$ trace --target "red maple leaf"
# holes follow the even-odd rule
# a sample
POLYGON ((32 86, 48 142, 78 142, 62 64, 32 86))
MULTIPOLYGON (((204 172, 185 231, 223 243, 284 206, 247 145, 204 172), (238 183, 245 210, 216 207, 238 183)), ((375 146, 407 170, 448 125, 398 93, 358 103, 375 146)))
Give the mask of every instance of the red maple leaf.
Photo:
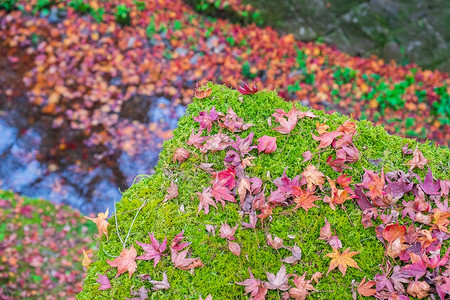
POLYGON ((241 94, 245 95, 250 94, 254 94, 258 92, 259 91, 257 86, 255 83, 251 89, 246 83, 242 81, 242 84, 238 86, 236 86, 236 88, 241 94))

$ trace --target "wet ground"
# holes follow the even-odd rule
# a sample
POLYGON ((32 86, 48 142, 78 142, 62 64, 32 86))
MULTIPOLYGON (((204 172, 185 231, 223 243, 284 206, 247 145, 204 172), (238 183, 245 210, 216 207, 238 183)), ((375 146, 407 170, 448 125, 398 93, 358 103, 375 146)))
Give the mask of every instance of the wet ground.
POLYGON ((126 124, 137 120, 144 131, 138 145, 128 140, 133 151, 124 151, 114 145, 106 146, 95 146, 80 132, 67 127, 60 127, 56 129, 52 127, 53 117, 49 115, 37 114, 28 103, 26 89, 22 81, 22 76, 33 64, 33 58, 22 56, 20 64, 11 62, 4 50, 0 58, 0 189, 10 189, 25 196, 45 198, 55 203, 65 203, 86 214, 94 212, 104 211, 107 207, 112 208, 114 201, 119 201, 121 197, 120 191, 126 190, 138 174, 151 174, 153 168, 156 164, 163 140, 169 137, 171 132, 176 126, 178 120, 185 110, 185 106, 172 104, 169 100, 163 97, 155 98, 137 95, 124 106, 119 116, 126 124))

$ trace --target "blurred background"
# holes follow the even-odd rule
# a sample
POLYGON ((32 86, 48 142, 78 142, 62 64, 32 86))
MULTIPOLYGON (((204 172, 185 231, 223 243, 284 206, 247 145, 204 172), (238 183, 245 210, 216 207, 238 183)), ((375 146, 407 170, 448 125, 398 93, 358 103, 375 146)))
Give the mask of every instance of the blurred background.
MULTIPOLYGON (((42 270, 20 283, 11 279, 21 255, 9 233, 22 227, 22 221, 12 222, 32 211, 54 211, 47 206, 16 195, 47 199, 56 204, 68 204, 74 211, 70 218, 80 221, 67 230, 75 230, 73 245, 87 245, 93 241, 78 239, 77 234, 91 230, 78 213, 87 214, 102 212, 120 200, 121 194, 139 174, 151 174, 164 140, 168 139, 191 99, 196 85, 211 81, 232 86, 243 81, 257 84, 260 89, 276 90, 286 101, 299 100, 304 105, 330 112, 340 112, 384 126, 391 133, 448 147, 450 138, 450 100, 449 96, 450 42, 449 2, 444 0, 421 1, 417 0, 290 0, 286 1, 262 0, 157 0, 147 1, 125 0, 0 0, 0 189, 9 190, 16 194, 3 192, 0 202, 0 220, 12 225, 0 227, 0 257, 10 267, 0 267, 0 276, 7 284, 0 295, 46 296, 45 288, 36 288, 50 269, 39 262, 32 262, 42 270)), ((70 277, 74 284, 81 281, 81 270, 73 275, 62 262, 61 280, 48 279, 48 287, 55 288, 70 277)), ((60 298, 71 297, 77 290, 59 288, 60 298)), ((26 234, 42 233, 41 218, 37 218, 38 227, 26 234)), ((47 220, 62 224, 66 215, 47 220)), ((62 253, 57 247, 52 252, 62 253)))

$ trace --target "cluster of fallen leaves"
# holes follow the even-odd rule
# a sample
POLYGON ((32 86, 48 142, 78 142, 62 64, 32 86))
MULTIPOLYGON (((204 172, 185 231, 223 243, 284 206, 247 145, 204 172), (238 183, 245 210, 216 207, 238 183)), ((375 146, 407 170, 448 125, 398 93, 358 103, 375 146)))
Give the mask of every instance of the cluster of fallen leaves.
MULTIPOLYGON (((162 95, 176 103, 190 103, 193 89, 197 81, 220 81, 233 86, 240 80, 252 78, 255 84, 278 92, 287 99, 308 99, 303 102, 314 108, 353 114, 357 118, 363 116, 384 125, 391 132, 431 139, 444 144, 450 139, 448 124, 442 121, 446 116, 440 117, 432 114, 434 105, 443 101, 437 92, 438 88, 448 89, 448 74, 417 69, 413 65, 404 67, 386 63, 376 58, 368 59, 351 57, 325 45, 295 41, 292 35, 280 35, 270 28, 259 28, 253 25, 245 27, 222 19, 212 21, 197 14, 182 2, 154 1, 146 3, 142 12, 132 0, 120 1, 130 9, 131 26, 122 27, 115 22, 115 1, 88 1, 91 6, 105 11, 103 22, 98 23, 89 16, 82 16, 64 2, 54 1, 54 6, 68 13, 55 24, 49 23, 48 18, 38 18, 38 13, 32 13, 38 1, 20 1, 24 11, 0 12, 2 45, 12 49, 24 49, 28 55, 35 57, 33 67, 25 76, 24 80, 29 89, 29 101, 43 114, 52 116, 52 127, 67 130, 65 137, 83 137, 85 145, 98 151, 95 156, 99 161, 116 151, 124 151, 132 155, 139 149, 144 149, 155 135, 164 139, 170 137, 170 131, 155 123, 147 124, 141 120, 127 120, 124 112, 138 100, 147 97, 151 99, 162 95), (385 115, 380 115, 381 104, 377 99, 391 93, 395 85, 408 80, 409 84, 399 97, 406 103, 401 107, 383 107, 385 115), (355 70, 355 74, 344 80, 338 74, 343 67, 355 70), (406 119, 413 120, 413 124, 404 124, 406 119), (304 57, 299 59, 299 50, 304 57), (248 72, 242 70, 248 65, 248 72), (312 82, 305 77, 314 78, 312 82)), ((67 156, 67 145, 78 145, 76 138, 67 138, 59 140, 53 151, 67 156)), ((12 62, 20 60, 20 51, 10 51, 8 57, 12 62)), ((240 11, 241 3, 233 1, 228 4, 240 11)))
POLYGON ((81 251, 80 247, 91 248, 94 243, 92 235, 95 231, 95 227, 86 224, 86 220, 78 213, 60 205, 54 205, 46 201, 23 198, 9 192, 0 191, 0 299, 36 298, 55 299, 75 299, 75 294, 80 291, 84 273, 81 264, 81 251))
MULTIPOLYGON (((260 178, 247 176, 246 170, 255 158, 252 151, 270 155, 277 150, 277 132, 284 135, 287 141, 290 135, 301 129, 301 118, 319 118, 311 112, 298 110, 295 106, 288 112, 278 109, 272 114, 275 125, 270 118, 268 122, 274 132, 274 136, 264 136, 254 141, 254 133, 250 132, 245 139, 236 134, 249 130, 253 125, 244 122, 230 107, 226 114, 218 111, 213 107, 193 117, 198 126, 198 131, 193 131, 186 144, 205 154, 226 150, 223 170, 215 171, 212 164, 202 163, 199 167, 211 175, 211 185, 198 192, 198 214, 203 210, 204 215, 211 213, 211 206, 219 210, 217 203, 224 207, 228 202, 238 205, 241 213, 249 218, 249 222, 242 222, 231 227, 226 221, 221 223, 218 236, 226 240, 230 253, 241 256, 241 244, 235 236, 237 230, 257 229, 257 221, 271 220, 273 208, 278 207, 307 210, 317 208, 316 201, 322 201, 334 209, 345 209, 346 201, 354 199, 362 213, 362 225, 366 228, 373 227, 375 221, 379 224, 374 231, 376 236, 385 247, 385 261, 379 263, 383 274, 378 274, 370 281, 365 278, 350 289, 364 296, 373 296, 379 299, 410 299, 409 296, 421 299, 433 293, 444 300, 450 293, 450 277, 449 248, 441 257, 441 249, 449 238, 448 229, 450 213, 448 202, 450 180, 435 180, 430 169, 423 180, 412 171, 416 168, 424 169, 428 162, 420 150, 410 150, 406 144, 402 149, 404 156, 412 156, 406 164, 411 167, 407 174, 401 170, 387 173, 364 169, 363 182, 352 184, 352 177, 342 172, 359 159, 359 152, 352 140, 357 134, 357 125, 349 119, 332 131, 326 123, 317 123, 317 136, 312 133, 312 138, 319 142, 316 153, 304 153, 305 162, 324 149, 334 152, 326 161, 336 173, 336 179, 326 177, 314 164, 309 164, 302 173, 291 179, 285 173, 272 182, 276 189, 267 193, 268 187, 260 178)), ((267 273, 267 281, 257 280, 249 270, 250 278, 236 283, 244 286, 251 299, 264 299, 271 289, 283 292, 283 299, 305 299, 308 295, 318 291, 313 285, 323 276, 323 272, 317 272, 306 280, 306 275, 286 274, 286 265, 282 264, 277 274, 267 273)), ((330 222, 325 218, 318 239, 323 240, 331 247, 331 252, 323 256, 331 259, 326 276, 336 268, 345 276, 348 266, 361 270, 354 258, 359 253, 344 247, 338 236, 333 233, 330 222)), ((166 255, 167 237, 161 244, 150 234, 151 244, 136 242, 144 250, 144 254, 138 257, 135 248, 125 249, 110 265, 119 269, 116 277, 127 271, 132 275, 136 269, 135 259, 154 260, 154 266, 166 255)), ((199 259, 186 258, 188 243, 180 243, 184 233, 179 233, 171 243, 171 261, 176 268, 187 270, 203 265, 199 259)), ((297 245, 287 246, 281 238, 268 233, 267 244, 276 250, 283 248, 288 250, 293 254, 280 260, 286 264, 295 264, 301 261, 301 249, 297 245)), ((173 163, 182 163, 190 157, 192 151, 182 147, 173 152, 173 163)), ((167 190, 164 202, 178 197, 178 188, 173 180, 167 190)), ((111 287, 108 279, 99 274, 100 290, 111 287)), ((215 236, 217 227, 206 224, 206 230, 215 236)))
MULTIPOLYGON (((168 256, 167 241, 167 237, 160 243, 155 237, 153 233, 149 233, 150 243, 144 243, 136 240, 136 244, 140 246, 145 253, 137 257, 137 251, 133 245, 128 249, 124 247, 119 256, 112 261, 107 260, 107 263, 113 268, 117 268, 116 278, 122 274, 128 272, 130 279, 137 269, 137 265, 136 260, 153 261, 153 266, 156 267, 163 257, 168 256)), ((198 267, 203 267, 203 264, 199 258, 192 258, 188 257, 189 251, 188 246, 192 243, 183 242, 183 230, 173 238, 170 247, 170 260, 174 267, 183 270, 193 270, 198 267)), ((148 281, 152 286, 151 291, 166 290, 171 287, 166 274, 164 271, 162 281, 152 280, 149 274, 139 274, 138 277, 144 282, 148 281)), ((107 220, 108 212, 98 214, 97 218, 88 218, 97 225, 99 232, 99 239, 104 233, 107 237, 107 228, 109 224, 107 220)), ((107 290, 111 288, 111 283, 105 271, 105 274, 98 274, 96 281, 101 285, 97 288, 100 290, 107 290)), ((148 299, 148 291, 144 286, 136 291, 131 290, 130 294, 137 297, 128 299, 148 299)), ((83 251, 83 266, 89 268, 92 261, 87 252, 83 251)))

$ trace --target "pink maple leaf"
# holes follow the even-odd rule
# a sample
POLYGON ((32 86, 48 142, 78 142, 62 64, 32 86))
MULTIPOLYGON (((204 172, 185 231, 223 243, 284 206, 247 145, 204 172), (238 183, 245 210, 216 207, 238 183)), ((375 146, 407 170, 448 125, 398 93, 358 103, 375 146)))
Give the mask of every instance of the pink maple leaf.
POLYGON ((143 249, 145 252, 144 254, 136 258, 136 259, 143 260, 150 260, 154 259, 154 267, 157 267, 156 266, 163 255, 168 255, 162 253, 166 250, 167 242, 167 237, 165 237, 164 241, 160 244, 158 240, 155 238, 153 233, 149 234, 151 242, 150 244, 149 244, 136 241, 136 244, 140 245, 143 249))
POLYGON ((260 153, 262 152, 266 154, 272 153, 277 149, 276 138, 277 137, 272 137, 264 135, 256 141, 258 141, 258 152, 260 153))
POLYGON ((242 81, 242 84, 238 86, 236 86, 236 88, 242 95, 253 94, 257 93, 259 91, 257 86, 255 83, 251 89, 246 83, 242 81))

